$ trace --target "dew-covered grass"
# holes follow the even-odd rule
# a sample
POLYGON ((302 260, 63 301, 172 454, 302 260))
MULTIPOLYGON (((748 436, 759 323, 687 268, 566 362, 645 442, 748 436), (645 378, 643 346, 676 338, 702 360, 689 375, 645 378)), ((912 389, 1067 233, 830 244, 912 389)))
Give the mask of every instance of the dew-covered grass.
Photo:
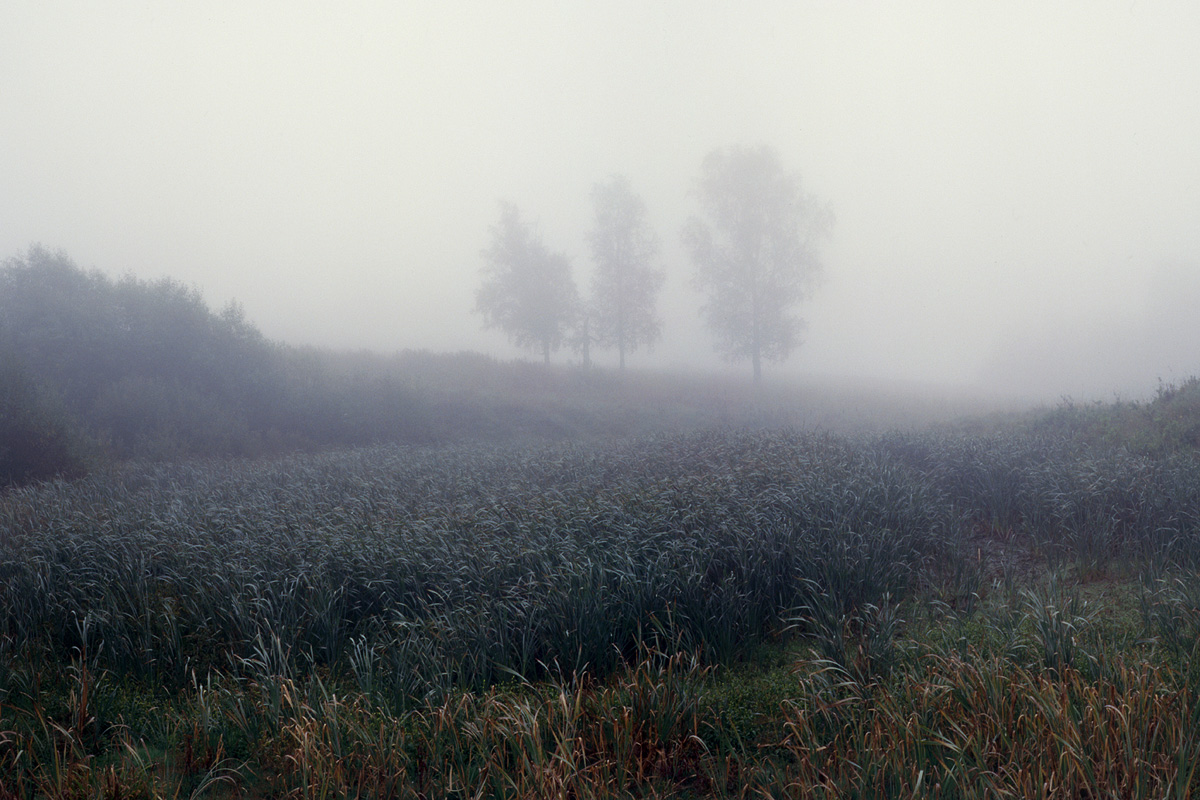
POLYGON ((1200 624, 1196 571, 1200 530, 1200 462, 1188 451, 1154 457, 1039 435, 898 434, 857 438, 788 431, 713 431, 583 445, 378 447, 264 461, 129 465, 82 479, 11 489, 0 495, 0 776, 0 796, 384 796, 970 796, 980 785, 994 796, 1186 796, 1198 784, 1179 754, 1196 752, 1193 650, 1200 624))

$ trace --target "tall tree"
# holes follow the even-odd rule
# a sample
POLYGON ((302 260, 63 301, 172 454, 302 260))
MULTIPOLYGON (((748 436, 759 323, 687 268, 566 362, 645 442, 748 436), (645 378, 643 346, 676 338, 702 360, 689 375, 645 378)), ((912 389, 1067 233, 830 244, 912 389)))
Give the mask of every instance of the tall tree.
POLYGON ((542 351, 545 362, 549 363, 550 353, 560 347, 574 319, 577 305, 577 292, 572 278, 568 259, 563 255, 549 251, 520 216, 518 209, 512 203, 501 203, 500 222, 491 228, 491 244, 481 253, 484 259, 483 282, 476 294, 475 310, 483 315, 486 327, 500 327, 517 346, 542 351))
POLYGON ((755 384, 761 383, 761 361, 782 361, 798 345, 803 323, 793 309, 806 296, 821 268, 815 245, 829 233, 833 218, 828 207, 802 191, 800 177, 785 170, 777 152, 766 145, 754 148, 736 147, 714 150, 704 159, 696 191, 702 215, 690 217, 683 230, 683 241, 697 267, 696 284, 709 296, 701 312, 718 339, 718 348, 729 361, 752 360, 755 384))
POLYGON ((661 337, 661 323, 656 312, 656 299, 664 280, 664 272, 653 267, 658 254, 658 241, 647 221, 645 205, 624 176, 614 176, 608 182, 595 185, 591 194, 595 209, 595 226, 588 237, 596 265, 592 289, 592 334, 597 343, 618 349, 620 369, 624 370, 626 352, 632 352, 642 345, 650 346, 661 337))

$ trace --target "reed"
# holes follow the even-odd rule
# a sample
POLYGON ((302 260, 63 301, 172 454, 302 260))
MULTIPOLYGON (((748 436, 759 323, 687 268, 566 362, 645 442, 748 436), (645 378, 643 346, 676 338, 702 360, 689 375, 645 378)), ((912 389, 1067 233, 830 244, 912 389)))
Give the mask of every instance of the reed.
POLYGON ((259 462, 143 465, 0 492, 0 771, 4 795, 93 796, 110 788, 156 797, 222 789, 313 797, 601 797, 639 794, 963 797, 979 785, 996 797, 1187 796, 1195 787, 1195 635, 1200 626, 1194 569, 1200 564, 1200 460, 1187 452, 1152 458, 1045 436, 921 434, 852 438, 794 432, 724 431, 662 436, 585 446, 373 448, 259 462), (799 655, 800 668, 763 725, 721 708, 719 684, 727 666, 762 644, 799 655), (1110 641, 1077 577, 1143 573, 1139 630, 1110 641), (1008 557, 1014 549, 1031 565, 1019 574, 1008 557))

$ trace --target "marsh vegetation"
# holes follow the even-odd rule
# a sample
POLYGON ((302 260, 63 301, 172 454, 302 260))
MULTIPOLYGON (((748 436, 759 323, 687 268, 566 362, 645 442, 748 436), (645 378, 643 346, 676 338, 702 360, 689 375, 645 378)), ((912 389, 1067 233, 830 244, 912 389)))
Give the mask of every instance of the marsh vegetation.
POLYGON ((990 434, 937 432, 850 436, 795 431, 715 430, 584 444, 381 446, 255 461, 124 464, 83 477, 8 489, 0 498, 0 766, 6 796, 495 796, 499 797, 712 796, 1018 797, 1189 796, 1200 746, 1195 648, 1200 627, 1200 459, 1186 446, 1146 455, 1028 427, 990 434))

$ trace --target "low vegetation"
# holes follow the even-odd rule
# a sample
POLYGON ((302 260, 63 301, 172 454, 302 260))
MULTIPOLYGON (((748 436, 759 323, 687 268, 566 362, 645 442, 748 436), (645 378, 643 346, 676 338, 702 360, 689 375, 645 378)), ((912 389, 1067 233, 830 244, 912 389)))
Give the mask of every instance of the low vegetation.
POLYGON ((1196 647, 1200 632, 1200 461, 1192 451, 1150 456, 1086 445, 1076 437, 1044 434, 899 434, 860 436, 748 430, 670 434, 598 444, 384 446, 259 461, 129 464, 73 480, 8 489, 0 501, 0 796, 644 797, 1185 797, 1200 787, 1196 647))
POLYGON ((1153 399, 1147 402, 1121 401, 1106 403, 1079 404, 1067 399, 1057 408, 1035 419, 1032 424, 1035 428, 1065 432, 1090 444, 1106 447, 1120 447, 1144 455, 1163 455, 1200 448, 1200 379, 1193 377, 1178 384, 1160 383, 1153 399))

